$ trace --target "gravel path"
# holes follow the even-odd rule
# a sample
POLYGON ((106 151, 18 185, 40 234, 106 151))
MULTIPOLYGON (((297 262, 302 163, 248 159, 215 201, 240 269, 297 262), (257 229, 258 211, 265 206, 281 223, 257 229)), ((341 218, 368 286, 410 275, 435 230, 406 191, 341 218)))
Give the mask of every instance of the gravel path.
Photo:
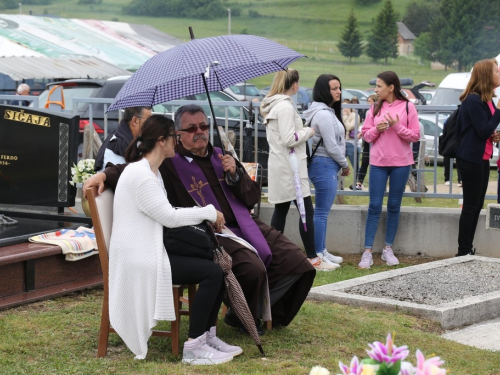
POLYGON ((481 261, 476 260, 469 262, 431 269, 372 283, 345 289, 346 293, 373 297, 386 298, 429 305, 436 305, 500 290, 500 264, 481 261))

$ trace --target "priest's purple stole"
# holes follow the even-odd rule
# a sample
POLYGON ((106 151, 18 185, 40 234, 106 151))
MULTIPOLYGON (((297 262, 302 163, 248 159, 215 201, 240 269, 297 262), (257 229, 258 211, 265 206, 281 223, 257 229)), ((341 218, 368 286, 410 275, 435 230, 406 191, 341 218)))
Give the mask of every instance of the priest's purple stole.
MULTIPOLYGON (((252 218, 247 207, 236 198, 225 181, 222 163, 218 155, 221 154, 220 149, 215 148, 210 159, 223 190, 238 223, 239 230, 233 231, 239 236, 241 232, 241 237, 255 247, 263 263, 268 267, 272 259, 272 254, 268 244, 258 227, 252 218)), ((201 206, 212 204, 217 210, 221 211, 220 207, 210 186, 202 170, 194 160, 190 162, 183 156, 177 154, 171 160, 184 186, 193 199, 201 206)))

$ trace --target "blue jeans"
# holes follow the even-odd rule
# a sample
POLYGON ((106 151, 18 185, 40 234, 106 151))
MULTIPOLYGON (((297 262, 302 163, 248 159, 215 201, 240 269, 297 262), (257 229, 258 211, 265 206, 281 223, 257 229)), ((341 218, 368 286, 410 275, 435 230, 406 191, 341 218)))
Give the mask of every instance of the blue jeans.
POLYGON ((369 189, 370 199, 366 224, 365 235, 365 249, 372 249, 374 240, 377 230, 388 178, 389 180, 389 192, 387 204, 387 210, 386 233, 385 242, 386 246, 392 246, 398 229, 399 220, 402 198, 411 168, 411 166, 393 167, 382 167, 370 165, 369 189))
POLYGON ((315 199, 314 222, 315 237, 314 235, 316 253, 322 252, 326 247, 327 222, 330 211, 336 195, 338 180, 337 174, 341 168, 339 164, 329 157, 318 156, 314 156, 309 168, 309 177, 315 188, 315 199))
POLYGON ((357 147, 357 145, 347 142, 346 143, 346 157, 348 158, 351 163, 353 170, 354 175, 356 176, 357 174, 357 170, 359 167, 359 149, 358 151, 356 159, 356 165, 355 162, 355 147, 357 147))

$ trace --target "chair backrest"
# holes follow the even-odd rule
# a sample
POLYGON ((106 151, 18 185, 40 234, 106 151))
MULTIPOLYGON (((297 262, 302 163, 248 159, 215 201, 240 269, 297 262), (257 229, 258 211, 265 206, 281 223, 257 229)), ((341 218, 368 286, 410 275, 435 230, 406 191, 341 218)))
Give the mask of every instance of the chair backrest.
POLYGON ((87 190, 87 198, 88 200, 97 243, 103 276, 106 284, 108 277, 108 253, 112 227, 113 219, 113 206, 114 194, 111 189, 104 190, 100 197, 97 193, 97 187, 94 187, 87 190))

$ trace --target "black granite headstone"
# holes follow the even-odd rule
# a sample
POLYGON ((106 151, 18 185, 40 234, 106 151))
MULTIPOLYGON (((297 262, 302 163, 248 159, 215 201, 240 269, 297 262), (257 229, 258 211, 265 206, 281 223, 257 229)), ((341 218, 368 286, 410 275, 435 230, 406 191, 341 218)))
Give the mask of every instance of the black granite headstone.
POLYGON ((71 177, 71 166, 77 162, 79 122, 79 116, 58 112, 21 107, 0 105, 0 203, 11 204, 62 207, 69 207, 74 206, 76 189, 69 184, 71 177))
POLYGON ((486 228, 489 229, 495 229, 500 230, 500 204, 488 204, 487 208, 486 223, 486 228))

